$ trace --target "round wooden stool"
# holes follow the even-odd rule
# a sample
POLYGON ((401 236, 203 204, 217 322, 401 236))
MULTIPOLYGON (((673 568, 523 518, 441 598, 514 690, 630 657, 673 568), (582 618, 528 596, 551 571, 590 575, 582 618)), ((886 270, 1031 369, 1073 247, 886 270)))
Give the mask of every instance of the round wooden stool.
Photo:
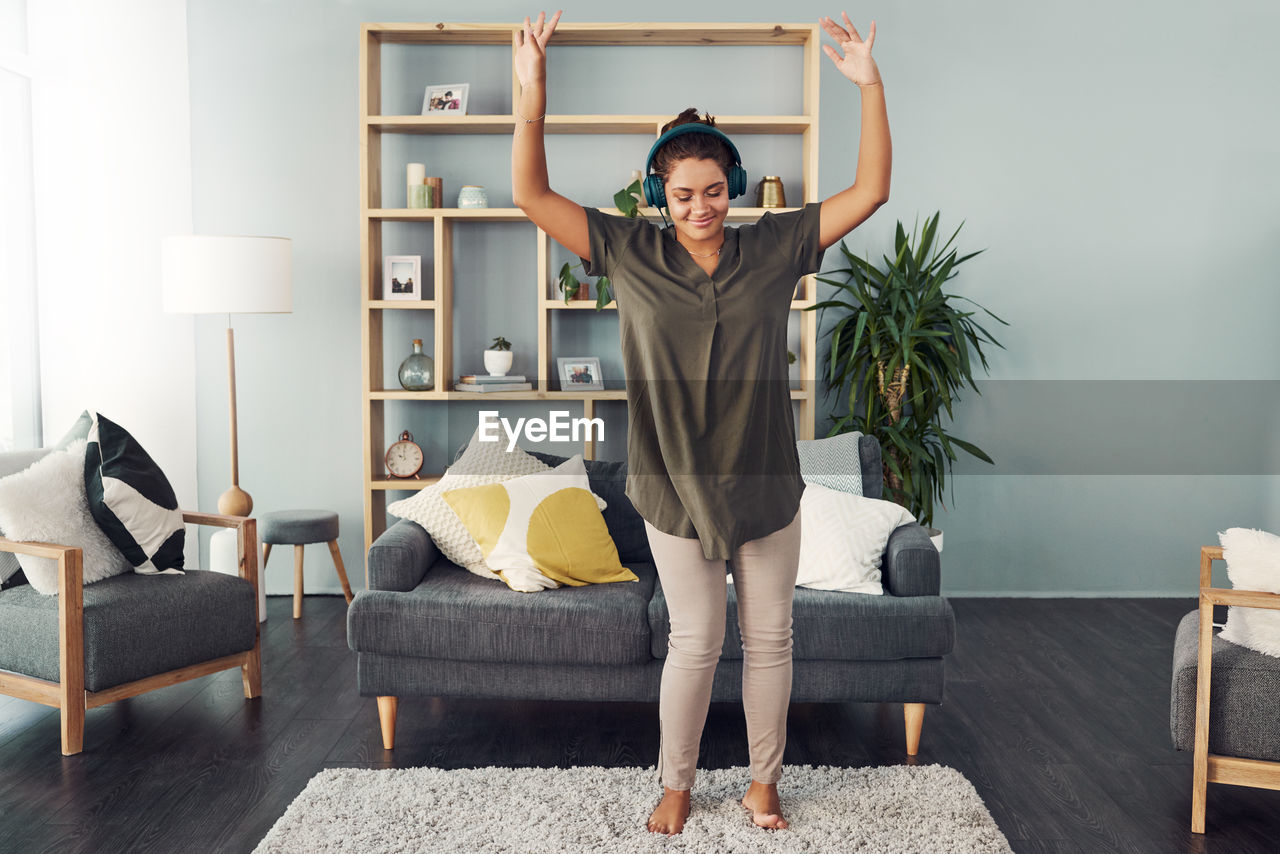
POLYGON ((303 590, 303 554, 305 544, 327 543, 347 602, 351 602, 353 597, 337 542, 339 534, 339 518, 337 513, 321 510, 293 510, 267 513, 260 516, 258 529, 263 546, 262 568, 265 577, 265 570, 272 546, 285 544, 294 546, 295 583, 294 588, 293 616, 296 620, 301 617, 303 590))

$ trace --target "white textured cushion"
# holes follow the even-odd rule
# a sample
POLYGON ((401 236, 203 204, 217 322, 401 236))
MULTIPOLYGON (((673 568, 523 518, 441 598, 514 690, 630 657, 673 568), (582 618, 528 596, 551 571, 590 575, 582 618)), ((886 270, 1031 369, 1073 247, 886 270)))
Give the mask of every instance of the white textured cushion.
POLYGON ((893 502, 851 494, 810 483, 805 486, 801 502, 801 540, 797 587, 877 595, 883 594, 881 579, 881 559, 891 533, 899 526, 916 521, 910 512, 893 502))
MULTIPOLYGON (((506 441, 481 442, 478 427, 463 455, 448 468, 441 479, 410 497, 390 504, 386 510, 393 515, 415 522, 424 528, 447 559, 481 577, 502 580, 485 562, 480 548, 458 516, 443 498, 443 491, 502 482, 513 478, 551 470, 549 466, 517 447, 510 452, 506 451, 506 441)), ((607 502, 592 493, 601 512, 607 507, 607 502)))
MULTIPOLYGON (((1218 533, 1229 578, 1233 587, 1238 589, 1274 593, 1280 593, 1280 536, 1260 530, 1236 527, 1218 533)), ((1229 606, 1227 619, 1220 636, 1225 640, 1273 656, 1280 657, 1280 611, 1229 606)))
MULTIPOLYGON (((84 479, 87 441, 82 439, 74 442, 64 451, 53 451, 22 472, 0 479, 0 528, 10 540, 43 542, 82 548, 83 582, 87 584, 129 571, 132 567, 123 555, 101 530, 90 513, 84 479)), ((52 595, 58 591, 57 563, 55 559, 20 555, 18 560, 31 586, 41 594, 52 595)))
POLYGON ((849 432, 826 438, 811 440, 797 440, 797 447, 802 479, 808 484, 815 484, 854 495, 863 495, 859 441, 863 434, 859 432, 849 432))

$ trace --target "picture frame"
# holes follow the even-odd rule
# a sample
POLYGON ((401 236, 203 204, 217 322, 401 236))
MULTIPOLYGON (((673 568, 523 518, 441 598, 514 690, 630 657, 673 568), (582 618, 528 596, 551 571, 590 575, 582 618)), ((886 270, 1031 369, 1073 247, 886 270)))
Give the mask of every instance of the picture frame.
POLYGON ((557 357, 557 362, 561 391, 605 390, 599 357, 557 357))
POLYGON ((425 89, 421 115, 466 115, 469 89, 469 83, 452 83, 448 84, 428 84, 425 89))
POLYGON ((420 300, 422 296, 421 255, 390 255, 384 256, 383 274, 382 299, 387 301, 396 300, 420 300))

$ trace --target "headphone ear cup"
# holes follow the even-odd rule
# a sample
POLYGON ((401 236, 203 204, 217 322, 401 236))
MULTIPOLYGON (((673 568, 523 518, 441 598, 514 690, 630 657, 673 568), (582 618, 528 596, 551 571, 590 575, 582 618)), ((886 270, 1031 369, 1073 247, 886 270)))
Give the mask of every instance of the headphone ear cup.
POLYGON ((729 198, 732 199, 743 195, 746 191, 747 178, 745 170, 741 165, 735 165, 730 169, 729 180, 729 198))
POLYGON ((666 206, 664 185, 661 177, 651 174, 644 179, 643 187, 646 199, 651 206, 659 208, 666 206))

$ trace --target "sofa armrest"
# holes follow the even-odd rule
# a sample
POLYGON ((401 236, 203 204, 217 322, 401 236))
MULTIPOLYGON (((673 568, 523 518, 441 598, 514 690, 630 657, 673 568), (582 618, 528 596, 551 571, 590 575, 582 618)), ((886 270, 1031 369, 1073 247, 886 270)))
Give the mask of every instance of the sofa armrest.
POLYGON ((882 581, 888 593, 897 596, 935 596, 940 594, 940 557, 925 528, 917 523, 909 523, 896 528, 890 535, 882 561, 882 581))
POLYGON ((368 589, 406 592, 416 587, 441 556, 441 552, 425 529, 415 522, 402 519, 388 529, 371 545, 368 555, 368 589))

